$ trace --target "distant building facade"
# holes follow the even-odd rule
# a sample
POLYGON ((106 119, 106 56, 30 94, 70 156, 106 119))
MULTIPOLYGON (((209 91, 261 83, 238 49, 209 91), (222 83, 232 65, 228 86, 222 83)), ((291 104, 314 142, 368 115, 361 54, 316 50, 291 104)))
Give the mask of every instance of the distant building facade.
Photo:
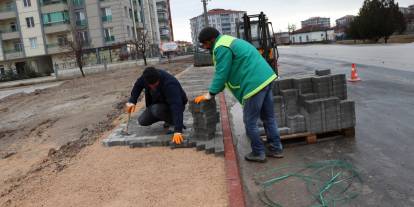
POLYGON ((414 5, 410 5, 407 9, 408 9, 408 13, 404 14, 405 18, 407 24, 405 33, 410 34, 414 34, 414 5))
POLYGON ((321 27, 328 28, 332 27, 330 25, 330 18, 318 17, 312 17, 306 20, 302 21, 301 22, 302 28, 304 28, 312 26, 316 26, 321 27))
POLYGON ((127 50, 125 42, 135 39, 139 31, 147 30, 149 40, 158 47, 159 43, 159 35, 158 22, 153 21, 158 17, 155 8, 155 0, 57 0, 1 0, 0 7, 0 75, 4 75, 7 70, 15 71, 20 75, 24 69, 28 67, 36 72, 48 75, 53 72, 56 65, 60 67, 74 67, 74 60, 70 55, 69 42, 73 40, 74 35, 81 36, 83 47, 87 52, 88 62, 98 63, 104 60, 117 58, 117 54, 127 50), (154 26, 158 29, 153 30, 154 26))
POLYGON ((346 31, 349 27, 352 21, 354 20, 355 16, 351 15, 347 15, 345 16, 340 18, 335 21, 336 22, 336 26, 334 27, 335 35, 337 40, 341 40, 346 39, 346 31))
POLYGON ((304 28, 302 28, 291 33, 290 38, 290 42, 293 44, 304 44, 311 43, 326 42, 335 41, 335 33, 333 29, 323 27, 319 26, 308 26, 304 28))
POLYGON ((191 42, 183 41, 174 41, 177 43, 178 47, 178 48, 177 54, 179 55, 188 54, 192 52, 193 52, 193 44, 191 42))
POLYGON ((156 6, 158 18, 159 30, 161 42, 169 42, 174 41, 173 29, 172 22, 170 6, 170 0, 156 0, 156 6))
MULTIPOLYGON (((247 12, 244 11, 240 11, 220 9, 212 9, 207 12, 209 26, 216 28, 221 34, 225 34, 237 37, 236 24, 237 22, 242 20, 243 15, 247 12)), ((205 27, 204 22, 204 16, 203 14, 199 15, 190 19, 191 31, 192 41, 195 46, 198 41, 198 33, 205 27)))
POLYGON ((290 37, 289 32, 279 32, 274 34, 276 41, 278 45, 285 45, 290 44, 290 37))

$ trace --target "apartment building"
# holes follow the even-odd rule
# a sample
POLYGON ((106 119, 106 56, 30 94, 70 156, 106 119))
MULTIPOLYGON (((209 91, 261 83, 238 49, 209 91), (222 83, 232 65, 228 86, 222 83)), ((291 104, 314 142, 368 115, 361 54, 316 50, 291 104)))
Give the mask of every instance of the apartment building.
MULTIPOLYGON (((37 72, 47 74, 52 73, 55 66, 68 63, 73 61, 68 44, 76 34, 82 38, 83 46, 87 51, 88 61, 100 62, 103 58, 116 57, 120 51, 126 49, 125 42, 134 39, 139 31, 146 31, 145 24, 157 26, 155 0, 4 0, 0 2, 0 72, 11 69, 18 73, 28 66, 37 72), (144 16, 148 16, 146 22, 144 16), (147 22, 156 22, 156 24, 147 22)), ((159 45, 159 31, 153 32, 150 28, 148 36, 153 44, 159 45)))
POLYGON ((174 41, 172 22, 170 6, 170 1, 168 0, 156 0, 156 4, 158 17, 159 29, 160 34, 161 42, 169 42, 174 41))
MULTIPOLYGON (((220 9, 212 9, 207 12, 209 26, 216 28, 221 34, 225 34, 237 37, 236 22, 243 22, 243 15, 247 12, 243 11, 240 11, 220 9)), ((190 20, 192 40, 193 44, 196 45, 198 41, 198 33, 205 27, 204 14, 199 15, 199 16, 191 18, 190 20)))
POLYGON ((318 17, 312 17, 306 20, 302 21, 301 20, 301 24, 302 28, 310 27, 311 26, 315 26, 327 28, 330 28, 330 18, 318 17))

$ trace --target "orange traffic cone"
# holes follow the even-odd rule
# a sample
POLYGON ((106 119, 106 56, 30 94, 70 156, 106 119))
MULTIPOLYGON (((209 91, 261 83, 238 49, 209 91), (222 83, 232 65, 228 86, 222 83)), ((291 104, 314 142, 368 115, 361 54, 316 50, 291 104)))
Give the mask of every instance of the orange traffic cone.
POLYGON ((354 64, 352 64, 351 77, 351 78, 347 80, 353 82, 361 81, 361 80, 358 76, 357 70, 356 69, 356 65, 354 64))

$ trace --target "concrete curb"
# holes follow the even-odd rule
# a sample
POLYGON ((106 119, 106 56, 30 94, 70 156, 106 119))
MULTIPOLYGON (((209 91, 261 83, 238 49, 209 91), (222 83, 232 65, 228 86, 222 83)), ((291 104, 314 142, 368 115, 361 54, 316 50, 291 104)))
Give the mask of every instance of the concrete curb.
POLYGON ((25 86, 32 85, 47 83, 59 81, 58 79, 57 79, 53 76, 46 76, 48 77, 37 78, 21 80, 11 81, 0 83, 0 89, 4 89, 8 88, 25 86))
POLYGON ((245 201, 244 192, 239 170, 239 166, 235 150, 233 143, 233 139, 230 124, 226 102, 225 97, 223 93, 221 93, 219 99, 220 97, 220 113, 222 126, 224 145, 225 165, 226 177, 229 199, 229 207, 246 207, 245 201))

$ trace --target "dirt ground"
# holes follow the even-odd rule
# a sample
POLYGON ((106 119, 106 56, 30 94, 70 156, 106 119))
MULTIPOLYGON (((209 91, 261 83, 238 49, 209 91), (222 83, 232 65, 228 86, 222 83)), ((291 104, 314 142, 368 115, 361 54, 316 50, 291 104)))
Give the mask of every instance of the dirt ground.
MULTIPOLYGON (((227 199, 223 158, 208 156, 190 149, 172 150, 166 148, 130 149, 126 147, 104 148, 99 140, 126 117, 122 114, 124 104, 129 96, 132 85, 144 67, 113 71, 65 81, 61 86, 36 91, 29 94, 17 94, 0 100, 0 206, 202 206, 227 206, 227 199)), ((167 64, 157 65, 176 75, 192 64, 191 60, 182 60, 167 64)))

